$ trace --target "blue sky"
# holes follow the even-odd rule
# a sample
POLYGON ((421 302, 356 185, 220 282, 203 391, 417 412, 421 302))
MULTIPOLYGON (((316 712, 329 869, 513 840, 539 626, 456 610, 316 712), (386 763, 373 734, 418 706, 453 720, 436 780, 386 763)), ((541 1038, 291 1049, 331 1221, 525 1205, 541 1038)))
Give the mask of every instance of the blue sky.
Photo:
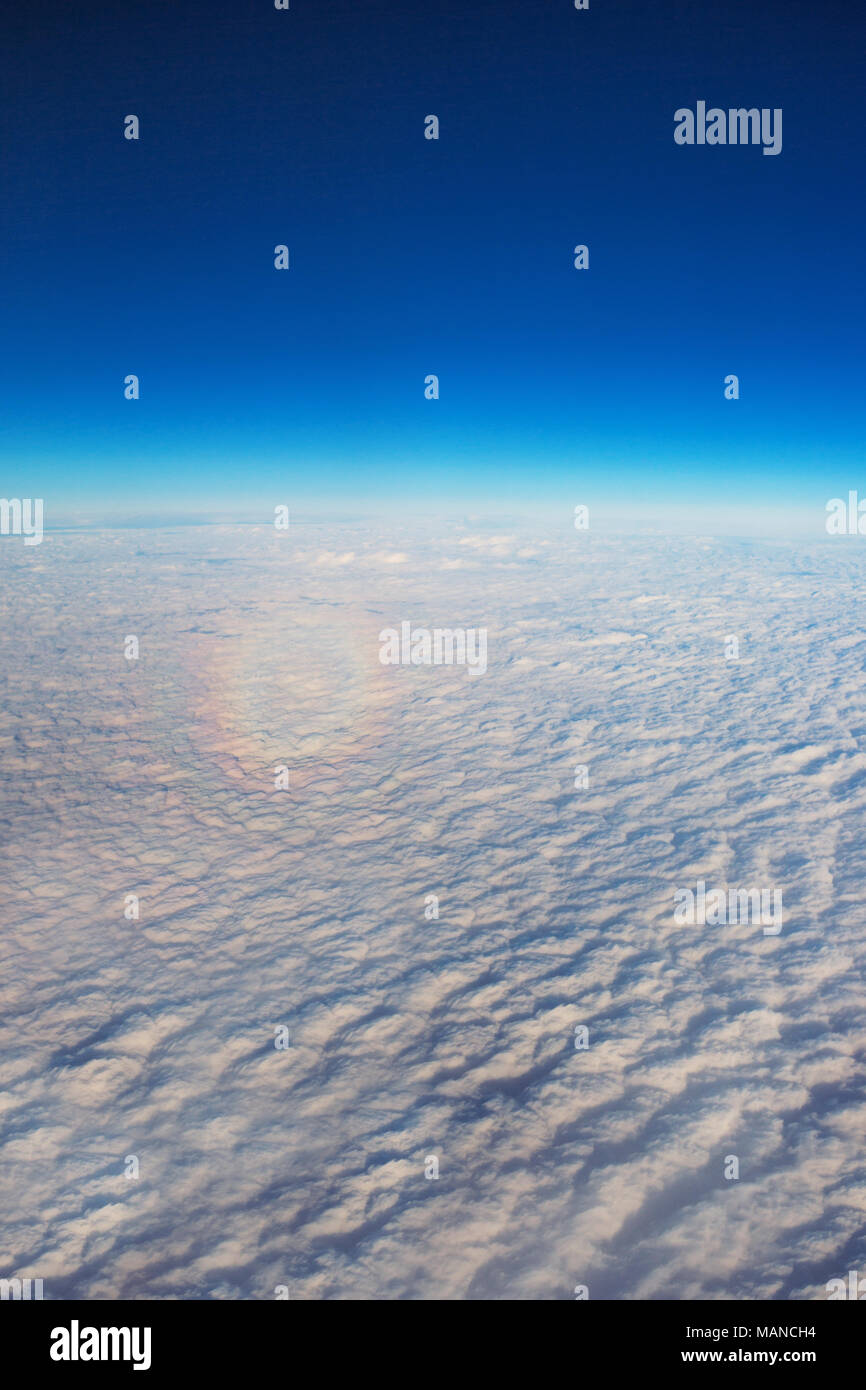
POLYGON ((586 498, 611 508, 681 505, 812 509, 862 483, 864 370, 860 65, 865 22, 847 2, 709 5, 593 2, 587 13, 561 2, 415 6, 294 3, 289 13, 258 3, 47 6, 17 19, 4 52, 2 427, 3 495, 44 496, 51 516, 264 515, 276 500, 314 509, 560 504, 586 498), (768 159, 755 147, 679 147, 673 142, 674 110, 697 103, 783 108, 783 152, 768 159), (288 243, 293 268, 274 270, 273 246, 288 243), (590 270, 573 269, 574 244, 590 246, 590 270), (141 139, 123 139, 123 116, 139 115, 141 139), (727 373, 740 376, 741 400, 723 399, 727 373), (123 379, 138 374, 142 399, 125 401, 123 379), (424 116, 440 116, 440 140, 424 140, 424 116), (440 376, 440 400, 423 399, 426 374, 440 376))

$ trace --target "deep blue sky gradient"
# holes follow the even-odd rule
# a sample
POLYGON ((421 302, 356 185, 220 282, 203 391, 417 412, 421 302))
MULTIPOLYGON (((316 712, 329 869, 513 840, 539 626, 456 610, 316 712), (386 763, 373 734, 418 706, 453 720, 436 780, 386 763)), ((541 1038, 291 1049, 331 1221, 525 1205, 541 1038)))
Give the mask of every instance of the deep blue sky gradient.
POLYGON ((47 522, 53 514, 254 514, 280 500, 323 507, 549 498, 776 505, 783 499, 811 505, 865 483, 863 59, 866 17, 855 0, 732 0, 722 5, 596 0, 582 13, 568 0, 365 3, 301 0, 279 13, 270 1, 140 3, 44 4, 4 21, 0 147, 3 324, 0 346, 0 494, 45 497, 47 522), (702 99, 721 106, 783 107, 784 148, 777 158, 752 147, 684 148, 673 143, 673 111, 702 99), (293 269, 274 271, 273 247, 289 244, 293 269), (739 373, 741 400, 723 400, 725 373, 739 373), (572 247, 590 245, 590 271, 573 270, 572 247), (124 375, 140 375, 141 401, 123 399, 124 375), (440 375, 441 400, 424 401, 426 373, 440 375), (124 115, 141 117, 140 141, 123 139, 124 115), (427 113, 441 117, 439 142, 422 138, 427 113))

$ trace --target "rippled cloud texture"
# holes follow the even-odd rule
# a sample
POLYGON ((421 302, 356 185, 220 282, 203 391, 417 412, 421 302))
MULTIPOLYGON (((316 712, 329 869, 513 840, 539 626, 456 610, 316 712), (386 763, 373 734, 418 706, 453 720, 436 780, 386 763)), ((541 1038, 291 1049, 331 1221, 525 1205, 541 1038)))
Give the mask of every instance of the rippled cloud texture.
POLYGON ((271 1298, 280 1284, 295 1298, 570 1298, 579 1282, 597 1299, 824 1298, 827 1279, 864 1271, 864 918, 860 866, 866 805, 862 567, 856 539, 792 545, 465 526, 305 525, 49 534, 38 549, 4 540, 3 734, 2 1238, 2 1275, 42 1276, 47 1298, 271 1298), (407 619, 415 625, 488 628, 488 670, 380 665, 378 633, 407 619), (780 887, 785 928, 676 924, 674 892, 703 878, 710 887, 780 887), (139 895, 140 920, 123 918, 126 894, 139 895), (139 636, 139 661, 123 658, 126 635, 139 636), (277 765, 290 767, 290 790, 274 790, 277 765), (439 920, 425 919, 425 895, 439 896, 439 920), (739 1157, 740 1180, 725 1181, 726 1156, 739 1157), (725 660, 727 635, 739 636, 740 660, 725 660), (589 1049, 574 1049, 576 1026, 589 1028, 589 1049), (124 1177, 126 1155, 138 1156, 140 1178, 124 1177), (289 1028, 290 1048, 274 1049, 277 1026, 289 1028), (439 1158, 439 1180, 425 1179, 427 1156, 439 1158))

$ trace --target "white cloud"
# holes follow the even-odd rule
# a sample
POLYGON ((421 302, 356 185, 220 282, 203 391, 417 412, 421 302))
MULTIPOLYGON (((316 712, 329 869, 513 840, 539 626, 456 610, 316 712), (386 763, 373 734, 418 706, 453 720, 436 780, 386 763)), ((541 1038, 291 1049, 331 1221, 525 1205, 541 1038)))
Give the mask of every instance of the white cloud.
POLYGON ((344 566, 355 562, 355 552, 351 551, 340 553, 325 551, 317 555, 315 563, 322 566, 335 567, 344 566))
POLYGON ((321 528, 313 553, 246 527, 179 531, 46 536, 36 568, 23 550, 9 552, 2 711, 6 920, 0 1023, 0 1118, 8 1155, 0 1173, 4 1274, 43 1276, 48 1297, 270 1297, 281 1282, 297 1297, 565 1298, 583 1281, 594 1298, 823 1298, 825 1280, 866 1264, 862 1241, 866 937, 858 861, 866 808, 861 654, 849 639, 861 561, 849 548, 749 545, 546 535, 476 538, 360 526, 321 528), (431 625, 488 627, 488 673, 476 682, 449 668, 381 668, 378 630, 405 616, 431 625), (777 939, 751 927, 677 927, 672 894, 700 876, 719 886, 780 885, 786 925, 777 939), (471 582, 447 558, 461 544, 481 558, 506 547, 543 552, 532 567, 472 564, 471 582), (743 661, 724 660, 724 633, 740 634, 743 661), (141 920, 123 919, 125 893, 140 895, 141 920), (139 662, 122 657, 125 634, 140 636, 139 662), (276 764, 290 766, 289 792, 273 790, 276 764), (724 1180, 725 1155, 739 1156, 740 1181, 724 1180), (276 1025, 290 1028, 290 1050, 273 1050, 276 1025), (140 1158, 140 1179, 123 1178, 125 1155, 140 1158), (589 1027, 590 1049, 574 1050, 575 1025, 589 1027), (574 790, 575 764, 589 767, 589 787, 574 790), (439 919, 424 918, 427 894, 439 895, 439 919), (424 1179, 429 1154, 439 1157, 440 1180, 424 1179))

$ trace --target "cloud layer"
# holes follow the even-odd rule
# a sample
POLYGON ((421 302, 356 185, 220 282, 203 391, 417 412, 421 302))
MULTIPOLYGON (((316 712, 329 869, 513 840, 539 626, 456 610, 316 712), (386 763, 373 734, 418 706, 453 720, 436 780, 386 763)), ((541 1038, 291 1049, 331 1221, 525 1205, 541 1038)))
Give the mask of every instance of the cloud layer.
POLYGON ((5 541, 4 690, 0 717, 5 921, 0 1017, 2 1274, 44 1277, 46 1298, 271 1298, 280 1284, 295 1298, 569 1298, 580 1283, 596 1298, 821 1298, 826 1280, 865 1267, 864 915, 858 865, 866 808, 866 641, 857 628, 863 574, 856 540, 800 545, 488 528, 475 521, 461 529, 339 525, 52 534, 36 549, 5 541), (377 633, 401 623, 488 628, 488 673, 473 681, 461 667, 382 667, 377 633), (756 926, 676 926, 673 893, 702 877, 710 887, 781 887, 786 911, 780 937, 756 926), (140 899, 139 921, 123 918, 128 893, 140 899), (289 791, 274 790, 276 766, 289 767, 289 791), (139 660, 123 658, 128 634, 139 637, 139 660), (727 1156, 739 1158, 739 1180, 724 1179, 727 1156), (589 1028, 589 1048, 574 1049, 576 1026, 589 1028), (439 919, 425 918, 427 894, 439 897, 439 919), (739 637, 739 660, 725 660, 728 636, 739 637), (289 1028, 290 1047, 274 1049, 277 1026, 289 1028), (138 1158, 140 1177, 124 1177, 126 1156, 138 1158))

